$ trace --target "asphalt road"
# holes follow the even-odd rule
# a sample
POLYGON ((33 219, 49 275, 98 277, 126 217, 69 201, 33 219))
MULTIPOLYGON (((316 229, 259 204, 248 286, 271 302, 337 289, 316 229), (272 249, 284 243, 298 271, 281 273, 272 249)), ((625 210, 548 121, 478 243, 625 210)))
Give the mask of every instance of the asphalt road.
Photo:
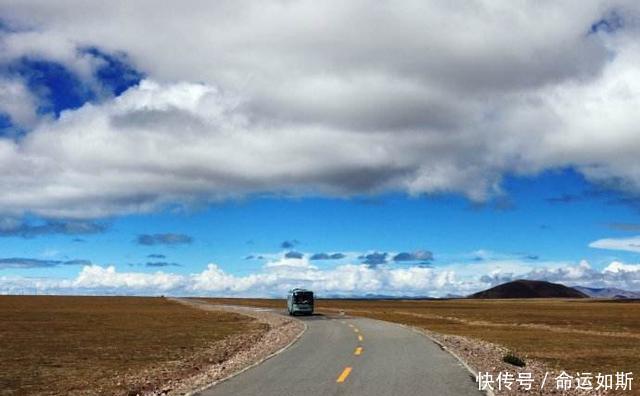
POLYGON ((248 395, 281 396, 349 395, 374 396, 431 395, 438 396, 461 395, 481 395, 469 372, 454 358, 425 337, 407 328, 389 323, 362 318, 315 315, 311 317, 299 317, 308 325, 308 329, 298 341, 285 351, 255 367, 250 369, 199 394, 203 396, 241 396, 248 395))

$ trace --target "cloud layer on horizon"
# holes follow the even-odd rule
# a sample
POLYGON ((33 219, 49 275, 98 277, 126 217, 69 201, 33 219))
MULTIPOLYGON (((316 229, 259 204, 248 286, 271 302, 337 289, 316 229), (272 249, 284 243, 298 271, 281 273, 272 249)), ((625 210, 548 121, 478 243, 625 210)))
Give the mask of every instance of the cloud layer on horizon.
POLYGON ((243 276, 230 274, 217 265, 212 263, 200 272, 187 275, 163 272, 120 272, 113 266, 85 265, 74 279, 33 278, 20 276, 0 276, 0 294, 18 293, 37 289, 38 293, 61 294, 92 294, 187 295, 281 297, 292 287, 308 287, 322 296, 362 296, 371 295, 441 297, 451 294, 465 295, 515 279, 531 279, 562 283, 570 286, 611 287, 640 292, 640 264, 628 264, 616 261, 612 262, 601 270, 594 269, 586 260, 577 264, 562 262, 548 262, 534 266, 524 261, 505 259, 488 262, 452 264, 436 268, 415 266, 404 267, 374 266, 363 264, 341 264, 334 267, 321 269, 310 263, 307 258, 282 258, 265 263, 262 270, 243 276))
POLYGON ((336 2, 202 2, 198 8, 147 2, 83 6, 63 1, 45 4, 27 0, 0 6, 6 28, 0 34, 0 65, 10 65, 23 59, 41 59, 61 66, 93 91, 101 93, 96 72, 109 60, 86 48, 101 48, 110 53, 120 53, 143 80, 120 95, 95 93, 93 102, 61 113, 59 118, 38 115, 38 101, 23 77, 0 75, 0 97, 13 96, 14 101, 0 100, 0 111, 27 132, 21 138, 0 137, 0 165, 3 169, 0 205, 4 214, 20 216, 28 212, 51 218, 97 218, 262 194, 350 196, 400 190, 409 194, 457 193, 479 203, 505 194, 500 183, 504 175, 532 175, 545 170, 572 167, 592 182, 633 195, 640 194, 640 170, 637 164, 640 93, 640 48, 637 1, 570 1, 561 3, 476 1, 455 9, 446 1, 383 3, 365 1, 347 4, 336 2))

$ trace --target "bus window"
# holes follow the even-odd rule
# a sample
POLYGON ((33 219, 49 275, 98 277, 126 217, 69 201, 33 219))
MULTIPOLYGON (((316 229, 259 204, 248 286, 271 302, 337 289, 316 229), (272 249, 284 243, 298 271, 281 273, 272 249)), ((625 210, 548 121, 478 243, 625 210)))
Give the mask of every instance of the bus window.
POLYGON ((311 292, 306 291, 304 292, 299 292, 294 294, 294 302, 297 304, 312 304, 313 302, 313 293, 311 292))

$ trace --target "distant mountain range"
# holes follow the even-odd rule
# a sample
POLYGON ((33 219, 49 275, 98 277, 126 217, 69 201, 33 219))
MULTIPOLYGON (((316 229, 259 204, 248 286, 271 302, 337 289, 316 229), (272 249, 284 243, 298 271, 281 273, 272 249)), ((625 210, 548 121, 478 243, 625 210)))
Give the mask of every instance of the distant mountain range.
POLYGON ((477 293, 470 295, 469 298, 482 299, 505 299, 528 298, 588 298, 589 295, 581 291, 559 284, 544 281, 524 280, 516 280, 511 282, 505 283, 477 293))
POLYGON ((624 299, 640 299, 640 292, 636 292, 624 290, 616 288, 593 288, 580 286, 576 286, 572 288, 577 290, 593 298, 601 298, 624 299))

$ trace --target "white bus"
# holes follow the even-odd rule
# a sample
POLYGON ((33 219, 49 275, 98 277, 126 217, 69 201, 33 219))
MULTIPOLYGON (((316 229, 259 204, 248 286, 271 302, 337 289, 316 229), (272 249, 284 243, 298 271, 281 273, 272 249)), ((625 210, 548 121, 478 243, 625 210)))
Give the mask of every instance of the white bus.
POLYGON ((312 291, 298 288, 296 288, 289 291, 287 299, 287 304, 289 315, 295 315, 300 313, 306 315, 312 315, 314 308, 314 295, 312 291))

